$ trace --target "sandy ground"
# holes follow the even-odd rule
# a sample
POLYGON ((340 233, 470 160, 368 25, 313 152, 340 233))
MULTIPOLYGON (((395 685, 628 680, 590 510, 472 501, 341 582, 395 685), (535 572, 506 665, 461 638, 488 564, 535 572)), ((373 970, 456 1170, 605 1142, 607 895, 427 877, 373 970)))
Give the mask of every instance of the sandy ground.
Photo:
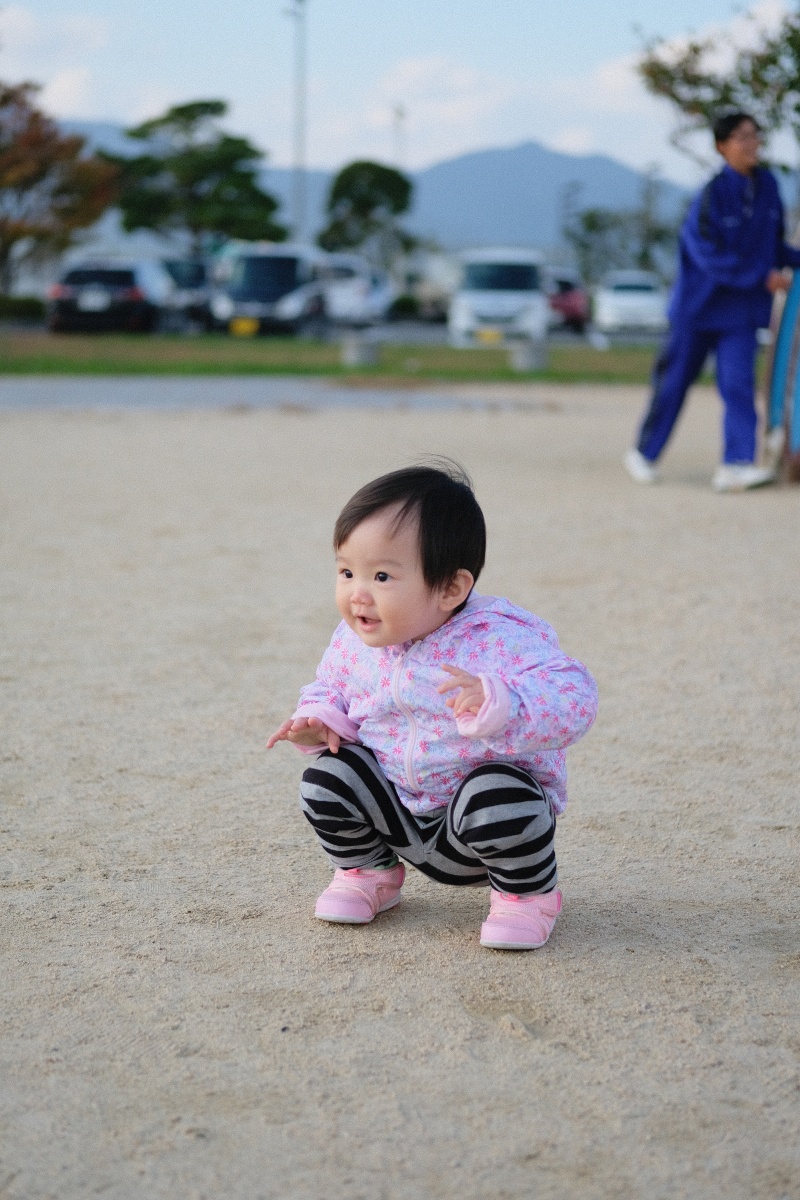
MULTIPOLYGON (((474 410, 411 411, 400 402, 384 411, 225 407, 192 412, 9 411, 0 417, 3 732, 2 989, 0 1197, 4 1199, 290 1200, 596 1200, 777 1200, 800 1197, 800 939, 797 920, 800 487, 721 497, 708 490, 718 441, 716 400, 696 393, 657 488, 638 489, 618 466, 642 401, 638 389, 473 388, 491 403, 474 410), (601 713, 594 731, 571 752, 571 799, 558 839, 566 910, 548 947, 518 956, 482 950, 476 941, 487 892, 442 888, 412 873, 403 905, 365 929, 315 923, 312 902, 329 875, 295 802, 302 758, 286 745, 267 755, 262 743, 309 677, 335 623, 328 542, 335 512, 361 481, 427 452, 449 452, 471 469, 490 524, 490 557, 482 585, 546 616, 600 681, 601 713)), ((217 407, 231 400, 224 380, 196 384, 217 407)), ((10 404, 24 381, 3 383, 10 404)))

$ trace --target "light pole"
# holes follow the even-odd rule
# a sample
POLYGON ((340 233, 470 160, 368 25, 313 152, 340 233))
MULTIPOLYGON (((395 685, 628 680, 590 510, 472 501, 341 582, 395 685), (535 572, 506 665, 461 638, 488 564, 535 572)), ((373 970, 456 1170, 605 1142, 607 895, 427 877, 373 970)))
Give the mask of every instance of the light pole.
POLYGON ((295 29, 294 48, 294 117, 293 150, 292 212, 292 233, 295 241, 304 241, 306 227, 306 128, 307 70, 306 0, 291 0, 292 7, 287 12, 294 20, 295 29))
POLYGON ((405 170, 405 123, 407 115, 407 111, 402 103, 397 103, 393 109, 393 134, 395 167, 400 171, 405 170))

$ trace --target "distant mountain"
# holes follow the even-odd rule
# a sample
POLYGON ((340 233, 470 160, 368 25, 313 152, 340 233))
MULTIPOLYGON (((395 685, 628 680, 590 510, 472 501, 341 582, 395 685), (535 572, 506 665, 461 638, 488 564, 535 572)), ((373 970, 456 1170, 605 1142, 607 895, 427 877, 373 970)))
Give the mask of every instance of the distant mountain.
MULTIPOLYGON (((432 166, 417 174, 415 203, 411 221, 416 232, 453 248, 498 243, 554 248, 560 241, 564 190, 575 183, 581 187, 577 199, 579 207, 634 208, 640 200, 643 178, 640 173, 604 155, 574 156, 553 151, 533 141, 514 146, 473 152, 432 166)), ((685 201, 686 191, 665 180, 661 194, 664 216, 678 215, 685 201)))
MULTIPOLYGON (((565 188, 579 184, 579 207, 634 208, 640 199, 643 175, 605 155, 571 155, 557 152, 531 140, 516 146, 471 152, 434 165, 414 174, 416 200, 406 222, 412 232, 453 250, 477 245, 508 244, 553 248, 559 243, 565 188)), ((109 122, 72 121, 61 122, 64 129, 86 137, 90 147, 121 154, 141 152, 142 143, 126 138, 121 127, 109 122)), ((308 170, 306 180, 309 231, 314 237, 325 222, 325 201, 332 176, 328 171, 308 170)), ((291 213, 292 169, 269 166, 262 172, 263 184, 281 203, 280 219, 288 223, 291 213)), ((664 180, 661 195, 664 217, 677 216, 686 202, 687 190, 664 180)))
MULTIPOLYGON (((579 207, 635 208, 640 199, 644 175, 604 155, 573 156, 553 151, 533 141, 516 146, 472 152, 434 165, 415 174, 415 203, 405 222, 416 235, 433 239, 444 248, 453 250, 488 244, 509 244, 550 248, 559 244, 565 188, 579 184, 579 207)), ((307 178, 308 211, 315 233, 324 225, 324 204, 331 176, 321 171, 309 171, 307 178)), ((291 170, 275 167, 264 171, 264 184, 281 203, 284 215, 291 211, 291 170)), ((687 190, 664 180, 661 191, 662 215, 670 218, 680 213, 688 195, 687 190)))

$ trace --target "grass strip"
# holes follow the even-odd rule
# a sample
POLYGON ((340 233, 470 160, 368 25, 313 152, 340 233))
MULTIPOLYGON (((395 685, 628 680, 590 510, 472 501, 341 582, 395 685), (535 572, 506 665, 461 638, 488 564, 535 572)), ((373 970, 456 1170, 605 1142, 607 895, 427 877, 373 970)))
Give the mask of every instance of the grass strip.
POLYGON ((655 351, 647 346, 615 346, 604 352, 583 344, 551 346, 547 370, 525 373, 513 371, 509 364, 508 352, 502 349, 458 349, 437 345, 406 346, 387 343, 380 347, 378 364, 358 369, 342 366, 338 344, 283 338, 236 339, 225 335, 180 336, 93 335, 56 335, 35 331, 9 331, 0 337, 0 375, 306 375, 336 377, 355 387, 398 387, 421 386, 428 382, 475 382, 648 383, 655 351))

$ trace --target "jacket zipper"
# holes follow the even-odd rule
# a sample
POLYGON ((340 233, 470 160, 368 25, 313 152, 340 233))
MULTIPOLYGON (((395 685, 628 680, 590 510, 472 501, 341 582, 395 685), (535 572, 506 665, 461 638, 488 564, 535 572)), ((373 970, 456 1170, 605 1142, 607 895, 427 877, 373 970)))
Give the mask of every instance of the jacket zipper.
POLYGON ((413 764, 413 760, 417 737, 417 722, 412 710, 403 701, 400 694, 400 677, 410 651, 406 651, 399 660, 394 670, 392 685, 392 693, 396 703, 408 721, 410 731, 405 750, 405 770, 408 783, 414 789, 418 789, 418 781, 413 764))

